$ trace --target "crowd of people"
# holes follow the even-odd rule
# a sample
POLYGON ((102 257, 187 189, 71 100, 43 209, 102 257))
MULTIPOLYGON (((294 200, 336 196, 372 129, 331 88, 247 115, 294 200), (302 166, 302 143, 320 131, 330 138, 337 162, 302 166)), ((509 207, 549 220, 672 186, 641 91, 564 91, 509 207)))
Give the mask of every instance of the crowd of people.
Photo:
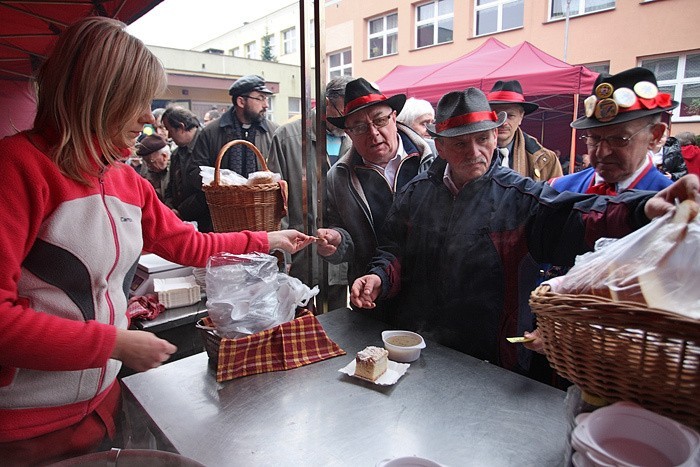
MULTIPOLYGON (((116 20, 90 17, 68 28, 38 73, 37 115, 32 129, 0 140, 6 180, 0 189, 5 200, 0 212, 5 231, 0 238, 4 272, 0 277, 0 460, 45 463, 108 446, 116 436, 121 395, 117 376, 121 363, 141 372, 160 365, 177 349, 151 333, 128 329, 125 289, 143 250, 177 263, 202 267, 214 252, 285 251, 290 272, 311 287, 324 280, 333 309, 346 306, 385 321, 388 326, 416 331, 436 342, 538 380, 550 382, 552 377, 527 299, 541 277, 542 263, 568 267, 600 237, 622 237, 674 208, 676 200, 698 198, 700 154, 693 134, 670 135, 662 117, 679 104, 657 88, 655 75, 642 67, 599 77, 585 102, 585 115, 572 123, 585 143, 587 168, 565 176, 557 154, 520 129, 523 118, 539 107, 526 100, 519 81, 498 81, 488 93, 474 87, 445 93, 436 106, 401 94, 387 96, 365 78, 341 77, 328 82, 319 111, 323 111, 324 129, 313 127, 307 136, 312 147, 325 140, 326 158, 321 167, 302 156, 303 125, 299 119, 279 126, 265 118, 271 92, 260 75, 241 76, 229 88, 232 106, 203 126, 191 111, 175 106, 151 112, 150 102, 165 87, 165 74, 159 61, 116 20), (236 138, 252 142, 289 184, 289 214, 279 232, 215 233, 201 184, 200 166, 213 166, 220 148, 236 138), (326 277, 310 266, 318 254, 329 263, 326 277), (506 336, 530 335, 535 341, 522 345, 508 344, 506 336), (325 193, 318 193, 318 177, 325 177, 325 193)), ((244 176, 261 169, 260 161, 249 148, 237 144, 224 155, 221 165, 244 176)))

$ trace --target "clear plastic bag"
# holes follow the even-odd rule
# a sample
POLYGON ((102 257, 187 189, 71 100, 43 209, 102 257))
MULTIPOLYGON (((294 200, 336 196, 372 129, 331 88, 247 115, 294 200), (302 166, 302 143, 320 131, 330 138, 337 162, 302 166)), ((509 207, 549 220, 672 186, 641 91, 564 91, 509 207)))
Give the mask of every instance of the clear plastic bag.
POLYGON ((293 319, 297 306, 306 306, 311 298, 318 294, 318 286, 311 289, 297 279, 278 271, 277 258, 270 255, 258 253, 235 255, 227 253, 220 253, 211 257, 208 262, 206 276, 207 303, 208 313, 221 337, 236 338, 265 330, 293 319))
POLYGON ((595 250, 577 258, 576 265, 554 286, 554 292, 572 294, 589 294, 606 297, 616 301, 628 301, 694 318, 700 320, 700 289, 697 285, 700 272, 700 216, 690 221, 681 208, 675 213, 670 213, 654 220, 646 226, 618 240, 603 239, 598 242, 595 250))

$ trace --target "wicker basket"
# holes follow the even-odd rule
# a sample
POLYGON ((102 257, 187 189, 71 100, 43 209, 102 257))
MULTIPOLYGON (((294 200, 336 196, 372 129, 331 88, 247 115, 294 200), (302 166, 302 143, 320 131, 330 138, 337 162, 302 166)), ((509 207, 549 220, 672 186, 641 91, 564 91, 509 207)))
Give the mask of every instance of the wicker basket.
POLYGON ((538 327, 543 337, 545 354, 556 371, 588 393, 605 399, 610 403, 623 400, 633 401, 649 409, 700 430, 700 322, 661 310, 647 308, 637 303, 613 301, 597 296, 559 294, 551 292, 548 285, 542 285, 531 294, 530 305, 538 320, 538 327))
POLYGON ((212 184, 203 188, 212 219, 214 232, 227 232, 247 230, 260 231, 272 231, 279 230, 281 220, 286 214, 286 210, 281 185, 277 183, 254 185, 238 185, 232 186, 220 185, 220 167, 221 161, 227 150, 234 145, 242 144, 250 148, 255 154, 263 169, 267 172, 268 168, 263 156, 256 146, 246 140, 234 140, 224 145, 219 151, 215 164, 215 172, 212 184))

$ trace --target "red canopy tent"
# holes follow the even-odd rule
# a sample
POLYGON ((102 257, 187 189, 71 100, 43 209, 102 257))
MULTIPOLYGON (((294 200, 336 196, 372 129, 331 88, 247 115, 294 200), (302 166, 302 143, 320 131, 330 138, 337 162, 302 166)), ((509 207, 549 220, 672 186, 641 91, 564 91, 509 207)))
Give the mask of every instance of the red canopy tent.
POLYGON ((128 24, 136 20, 163 0, 31 0, 26 2, 10 1, 0 1, 0 137, 31 127, 35 104, 30 79, 55 42, 58 35, 69 25, 85 16, 100 16, 116 18, 128 24))
POLYGON ((577 115, 581 95, 586 96, 590 92, 597 75, 583 66, 570 65, 546 53, 526 41, 511 48, 496 39, 491 38, 475 50, 454 60, 431 65, 413 66, 398 66, 376 82, 382 91, 388 95, 404 92, 407 96, 427 100, 434 104, 447 92, 464 89, 468 87, 476 87, 488 92, 496 81, 518 79, 529 101, 537 102, 541 107, 538 111, 529 115, 523 123, 525 131, 537 137, 547 148, 560 150, 564 154, 575 151, 569 124, 577 115))

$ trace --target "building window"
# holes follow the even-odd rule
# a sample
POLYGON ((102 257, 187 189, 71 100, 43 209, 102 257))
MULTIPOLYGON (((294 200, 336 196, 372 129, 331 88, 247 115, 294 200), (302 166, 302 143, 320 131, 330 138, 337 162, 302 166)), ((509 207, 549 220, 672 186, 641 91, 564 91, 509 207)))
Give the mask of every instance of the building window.
MULTIPOLYGON (((569 16, 576 16, 615 8, 616 0, 571 0, 570 3, 569 16)), ((567 0, 550 0, 550 19, 560 19, 566 17, 567 4, 567 0)))
POLYGON ((269 97, 268 95, 268 107, 266 111, 266 119, 274 122, 274 100, 275 100, 274 96, 270 95, 269 97))
POLYGON ((651 70, 656 76, 660 91, 670 93, 674 99, 680 103, 679 107, 673 110, 673 121, 695 121, 700 120, 700 51, 692 52, 693 53, 658 58, 644 59, 640 60, 640 66, 651 70))
POLYGON ((394 13, 389 15, 369 20, 368 24, 369 58, 379 57, 398 53, 397 47, 398 33, 398 14, 394 13))
POLYGON ((286 30, 282 32, 283 47, 283 51, 284 55, 289 54, 296 52, 297 48, 297 43, 296 28, 292 28, 286 30))
POLYGON ((431 2, 418 5, 416 8, 416 47, 420 48, 442 43, 451 42, 453 39, 453 31, 454 13, 453 0, 436 0, 431 2))
POLYGON ((609 62, 595 62, 597 63, 583 64, 583 66, 584 66, 591 71, 597 73, 601 74, 604 73, 609 74, 610 72, 610 66, 609 62))
POLYGON ((236 47, 232 49, 231 48, 230 52, 232 56, 237 57, 242 57, 241 49, 240 47, 236 47))
POLYGON ((245 57, 251 59, 255 59, 259 58, 258 55, 257 47, 257 43, 256 41, 245 44, 245 57))
POLYGON ((352 76, 352 62, 351 49, 346 50, 334 53, 328 55, 328 62, 329 80, 343 75, 352 76))
POLYGON ((261 45, 261 54, 260 59, 267 61, 275 61, 277 56, 277 46, 274 33, 269 35, 263 36, 260 41, 261 45))
POLYGON ((288 118, 292 118, 297 116, 301 114, 301 99, 296 97, 288 97, 288 118))
POLYGON ((522 27, 524 15, 524 0, 476 0, 475 5, 475 35, 479 36, 522 27))

